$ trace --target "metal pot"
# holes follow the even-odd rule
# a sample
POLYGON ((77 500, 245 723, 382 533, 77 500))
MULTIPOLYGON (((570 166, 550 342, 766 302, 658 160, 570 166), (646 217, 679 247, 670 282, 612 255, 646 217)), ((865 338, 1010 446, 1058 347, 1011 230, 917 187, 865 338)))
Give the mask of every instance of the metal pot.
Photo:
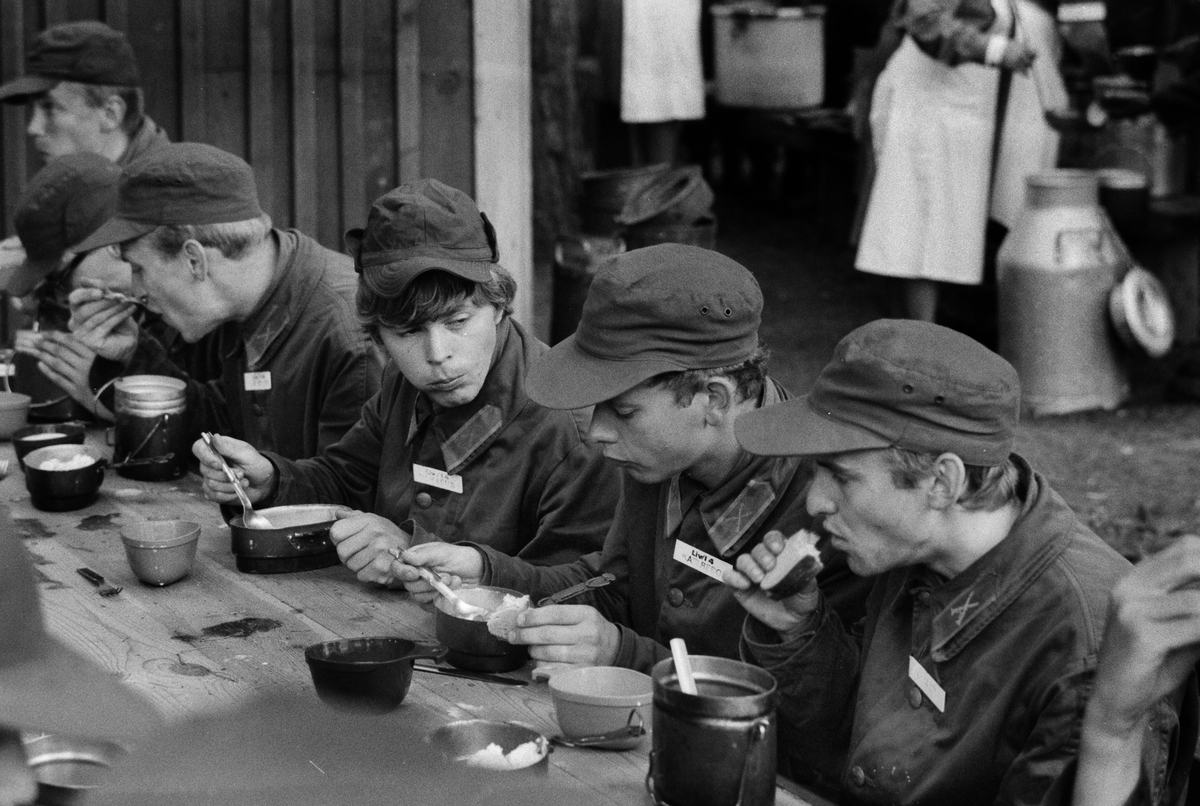
POLYGON ((653 690, 652 749, 646 785, 655 805, 725 806, 736 803, 745 806, 767 806, 774 803, 776 763, 776 718, 777 684, 771 674, 758 667, 730 659, 711 656, 691 656, 698 694, 692 695, 681 691, 672 658, 663 659, 652 668, 653 690))
POLYGON ((86 507, 95 501, 104 477, 104 469, 108 463, 100 455, 96 449, 83 445, 67 444, 47 446, 31 451, 25 455, 25 483, 35 507, 44 511, 69 511, 86 507), (67 470, 43 469, 42 463, 54 459, 66 461, 80 454, 85 454, 94 460, 90 465, 67 470))
MULTIPOLYGON (((490 634, 485 621, 463 618, 453 613, 453 606, 440 596, 435 602, 435 633, 438 640, 449 649, 445 661, 458 668, 486 672, 504 672, 520 668, 528 658, 527 646, 507 643, 490 634)), ((471 604, 492 609, 499 607, 505 595, 522 596, 518 591, 493 586, 480 586, 472 588, 461 588, 456 591, 461 599, 471 604)))
POLYGON ((412 641, 396 637, 369 637, 326 642, 310 646, 304 651, 317 693, 322 701, 344 710, 384 713, 394 710, 403 701, 410 687, 414 660, 420 658, 439 660, 445 653, 445 648, 418 644, 412 641))
POLYGON ((329 528, 337 519, 337 513, 345 508, 332 505, 290 505, 259 510, 276 528, 257 529, 246 526, 240 514, 229 521, 231 532, 231 548, 239 571, 251 573, 281 573, 303 571, 332 566, 340 562, 329 534, 329 528))

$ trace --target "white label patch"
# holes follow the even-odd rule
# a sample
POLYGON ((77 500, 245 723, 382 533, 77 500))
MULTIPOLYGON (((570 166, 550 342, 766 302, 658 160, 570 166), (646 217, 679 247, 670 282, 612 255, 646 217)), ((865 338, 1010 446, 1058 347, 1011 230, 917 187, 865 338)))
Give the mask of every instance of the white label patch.
POLYGON ((251 372, 244 373, 244 386, 246 391, 269 391, 272 387, 271 373, 267 371, 251 372))
POLYGON ((909 663, 909 677, 935 706, 939 711, 944 713, 945 705, 945 693, 943 689, 914 657, 910 656, 909 663))
POLYGON ((725 571, 731 568, 731 564, 712 556, 705 552, 680 540, 676 540, 673 556, 673 559, 719 581, 720 581, 725 571))
POLYGON ((463 493, 463 484, 461 475, 452 475, 443 470, 432 468, 413 463, 413 477, 416 482, 459 494, 463 493))

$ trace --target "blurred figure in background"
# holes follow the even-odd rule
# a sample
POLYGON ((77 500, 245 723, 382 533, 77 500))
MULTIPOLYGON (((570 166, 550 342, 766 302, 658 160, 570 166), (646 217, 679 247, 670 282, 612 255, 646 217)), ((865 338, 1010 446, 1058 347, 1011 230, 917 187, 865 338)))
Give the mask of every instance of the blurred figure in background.
POLYGON ((621 92, 621 120, 629 125, 632 162, 636 165, 678 162, 679 139, 683 121, 703 118, 705 113, 705 95, 700 43, 701 0, 623 0, 621 92))
MULTIPOLYGON (((938 302, 938 282, 979 285, 983 277, 985 231, 991 198, 997 124, 997 109, 1002 71, 1027 72, 1038 54, 1020 33, 1015 7, 1005 0, 897 0, 889 24, 905 34, 875 85, 870 117, 877 168, 855 265, 861 271, 904 279, 904 309, 907 317, 933 322, 938 302)), ((1012 125, 1026 125, 1029 115, 1021 114, 1012 125)), ((1054 63, 1054 53, 1044 57, 1054 63)))

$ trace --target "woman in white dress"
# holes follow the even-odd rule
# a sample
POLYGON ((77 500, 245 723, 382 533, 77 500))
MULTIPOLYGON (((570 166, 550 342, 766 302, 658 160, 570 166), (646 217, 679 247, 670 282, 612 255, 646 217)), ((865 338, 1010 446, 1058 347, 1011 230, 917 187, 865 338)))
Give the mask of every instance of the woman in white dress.
MULTIPOLYGON (((861 271, 904 279, 906 315, 933 322, 939 282, 978 284, 982 279, 984 235, 991 199, 1000 70, 1026 72, 1037 54, 1018 32, 1011 0, 898 0, 891 22, 906 34, 877 81, 872 100, 871 123, 877 168, 855 263, 861 271)), ((1035 125, 1045 126, 1039 113, 1035 125)))

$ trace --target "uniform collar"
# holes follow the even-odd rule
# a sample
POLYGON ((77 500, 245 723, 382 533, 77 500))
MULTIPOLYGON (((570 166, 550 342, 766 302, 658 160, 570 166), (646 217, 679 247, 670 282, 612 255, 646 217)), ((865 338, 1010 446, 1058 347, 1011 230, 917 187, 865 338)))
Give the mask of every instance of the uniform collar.
POLYGON ((899 607, 906 594, 927 589, 935 615, 932 622, 931 655, 935 662, 949 661, 997 618, 1066 550, 1075 518, 1066 505, 1054 506, 1057 495, 1046 486, 1044 478, 1036 474, 1024 459, 1013 454, 1019 473, 1018 494, 1022 509, 1008 535, 982 557, 953 579, 944 580, 925 568, 910 568, 893 607, 899 607))
POLYGON ((472 402, 450 409, 438 409, 423 392, 417 394, 407 440, 410 444, 419 429, 429 427, 435 429, 441 449, 446 472, 454 474, 482 453, 528 401, 523 390, 524 376, 519 358, 524 348, 521 336, 505 316, 497 326, 497 344, 492 365, 480 391, 472 402))
MULTIPOLYGON (((721 556, 731 556, 743 547, 784 489, 788 486, 803 461, 800 457, 762 457, 742 451, 733 470, 720 486, 709 491, 685 475, 675 475, 669 482, 666 510, 665 538, 673 537, 681 525, 684 514, 696 505, 709 538, 721 556)), ((768 377, 759 404, 759 409, 787 398, 786 390, 768 377)))
POLYGON ((269 286, 260 305, 241 325, 242 338, 248 370, 253 371, 269 362, 271 356, 287 335, 298 323, 292 313, 303 306, 315 291, 317 282, 304 281, 284 282, 288 275, 293 270, 300 247, 299 240, 294 233, 272 230, 270 235, 278 250, 269 286))

